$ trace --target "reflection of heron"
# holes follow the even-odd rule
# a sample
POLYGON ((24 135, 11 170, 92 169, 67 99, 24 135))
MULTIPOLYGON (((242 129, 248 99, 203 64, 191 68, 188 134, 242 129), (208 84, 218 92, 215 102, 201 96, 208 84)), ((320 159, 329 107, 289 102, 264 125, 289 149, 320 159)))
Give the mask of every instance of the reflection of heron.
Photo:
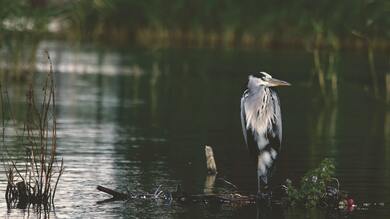
POLYGON ((255 158, 257 165, 258 194, 260 198, 266 194, 260 192, 264 189, 267 189, 268 185, 268 180, 271 175, 274 164, 281 147, 282 131, 282 122, 279 99, 272 87, 279 86, 289 86, 289 83, 276 79, 264 72, 260 72, 260 74, 250 75, 247 87, 249 88, 244 93, 241 99, 241 119, 244 138, 249 150, 250 154, 255 158))

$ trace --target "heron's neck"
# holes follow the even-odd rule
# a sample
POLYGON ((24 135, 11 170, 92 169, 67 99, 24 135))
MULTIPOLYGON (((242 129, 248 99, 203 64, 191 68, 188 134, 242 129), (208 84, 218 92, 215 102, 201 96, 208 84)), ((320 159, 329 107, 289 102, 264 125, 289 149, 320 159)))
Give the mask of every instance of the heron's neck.
POLYGON ((249 93, 254 94, 266 92, 270 90, 269 87, 261 85, 255 85, 249 86, 252 84, 248 84, 248 89, 249 93))
POLYGON ((265 95, 265 98, 274 92, 270 87, 261 85, 262 86, 257 86, 251 89, 249 89, 252 94, 260 94, 264 97, 265 95))

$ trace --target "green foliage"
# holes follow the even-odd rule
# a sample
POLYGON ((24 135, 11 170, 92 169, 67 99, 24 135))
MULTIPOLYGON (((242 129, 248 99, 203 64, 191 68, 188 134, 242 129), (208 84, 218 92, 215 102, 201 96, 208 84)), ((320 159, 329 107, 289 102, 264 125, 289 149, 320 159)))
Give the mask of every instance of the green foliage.
POLYGON ((300 187, 298 188, 294 187, 291 181, 287 179, 286 187, 287 185, 287 190, 288 200, 291 205, 296 205, 298 204, 303 205, 306 207, 314 207, 318 205, 326 193, 326 188, 331 182, 334 178, 335 166, 333 160, 329 159, 324 159, 320 164, 318 168, 312 170, 305 174, 301 180, 300 187))
POLYGON ((115 32, 124 33, 129 36, 133 36, 138 31, 143 28, 151 28, 175 30, 194 31, 198 30, 219 32, 232 31, 240 34, 246 32, 253 34, 268 34, 286 38, 295 37, 309 37, 317 33, 320 25, 323 33, 335 34, 338 38, 351 37, 351 31, 359 32, 369 37, 380 37, 384 38, 390 36, 390 29, 385 27, 390 26, 390 3, 386 0, 373 0, 319 1, 305 0, 287 1, 243 0, 239 1, 227 0, 200 0, 196 1, 180 0, 163 1, 153 0, 99 0, 65 1, 61 2, 38 0, 1 0, 0 5, 0 30, 4 19, 25 17, 32 19, 37 23, 47 24, 48 20, 54 17, 66 20, 69 30, 64 30, 64 33, 72 31, 90 38, 115 32))
MULTIPOLYGON (((120 0, 114 1, 104 0, 94 1, 89 0, 85 1, 77 1, 78 14, 84 15, 88 22, 93 22, 95 18, 107 24, 135 27, 134 23, 141 25, 150 26, 154 25, 173 28, 194 28, 199 27, 216 30, 223 28, 236 29, 247 29, 253 31, 265 29, 279 31, 309 32, 313 31, 312 23, 321 23, 324 27, 340 34, 349 34, 351 28, 364 28, 377 25, 389 25, 389 14, 390 6, 386 0, 379 0, 367 1, 363 0, 345 1, 318 1, 314 2, 310 0, 284 1, 271 1, 243 0, 239 1, 211 0, 188 1, 184 0, 173 0, 169 2, 152 0, 147 1, 129 0, 120 0)), ((374 28, 366 31, 378 31, 389 32, 385 29, 374 28)))

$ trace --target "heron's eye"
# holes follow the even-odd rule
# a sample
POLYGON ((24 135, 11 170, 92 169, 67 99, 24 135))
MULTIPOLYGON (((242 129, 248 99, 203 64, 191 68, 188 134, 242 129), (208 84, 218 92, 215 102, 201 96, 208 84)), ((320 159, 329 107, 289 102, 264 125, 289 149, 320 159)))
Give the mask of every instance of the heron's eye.
POLYGON ((263 80, 266 80, 272 78, 272 76, 265 72, 260 72, 261 76, 260 78, 263 80))

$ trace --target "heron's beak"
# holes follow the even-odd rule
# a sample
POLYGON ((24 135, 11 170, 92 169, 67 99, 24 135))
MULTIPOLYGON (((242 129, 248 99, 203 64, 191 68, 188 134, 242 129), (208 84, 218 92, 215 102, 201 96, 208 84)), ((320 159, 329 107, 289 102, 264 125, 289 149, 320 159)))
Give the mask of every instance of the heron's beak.
POLYGON ((276 86, 290 86, 291 84, 285 81, 280 80, 278 79, 272 78, 268 80, 269 86, 273 87, 276 86))

